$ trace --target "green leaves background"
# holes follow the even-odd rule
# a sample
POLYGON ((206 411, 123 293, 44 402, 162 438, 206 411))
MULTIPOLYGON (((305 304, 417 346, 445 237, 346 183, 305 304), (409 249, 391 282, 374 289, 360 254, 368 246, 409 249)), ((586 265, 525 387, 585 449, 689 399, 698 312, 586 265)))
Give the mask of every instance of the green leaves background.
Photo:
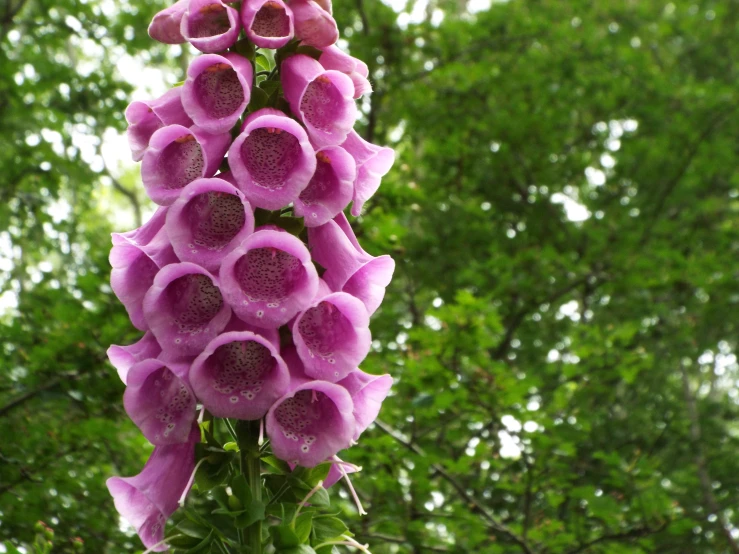
MULTIPOLYGON (((335 14, 352 54, 368 62, 375 93, 362 103, 364 137, 396 148, 399 160, 357 226, 363 246, 373 254, 392 252, 399 269, 373 324, 374 349, 362 369, 398 377, 379 420, 344 457, 365 468, 353 481, 370 515, 358 518, 340 484, 331 493, 332 505, 360 542, 371 542, 373 553, 420 552, 546 553, 736 552, 739 485, 737 461, 737 198, 736 145, 738 140, 736 42, 739 7, 736 1, 635 2, 627 0, 553 2, 510 0, 473 14, 460 1, 407 2, 401 16, 383 2, 334 1, 335 14)), ((103 483, 110 474, 135 474, 151 452, 122 412, 122 385, 103 355, 109 343, 129 343, 138 338, 107 285, 109 236, 119 219, 133 221, 148 205, 135 172, 109 168, 116 180, 71 137, 101 137, 106 128, 124 130, 123 111, 139 75, 124 75, 115 67, 122 51, 165 69, 172 83, 182 80, 189 53, 154 44, 144 33, 149 19, 165 3, 8 0, 0 6, 0 258, 3 313, 0 317, 0 541, 31 548, 41 519, 54 529, 53 552, 77 552, 79 536, 87 553, 137 552, 139 543, 122 529, 103 483)), ((313 517, 313 529, 334 524, 313 517)))

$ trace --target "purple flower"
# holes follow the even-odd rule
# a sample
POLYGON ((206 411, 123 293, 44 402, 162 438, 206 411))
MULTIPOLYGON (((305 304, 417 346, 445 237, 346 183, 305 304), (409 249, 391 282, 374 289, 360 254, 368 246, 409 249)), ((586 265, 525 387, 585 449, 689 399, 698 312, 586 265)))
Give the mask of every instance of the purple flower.
POLYGON ((360 370, 355 370, 337 384, 342 386, 350 393, 354 407, 353 413, 356 421, 356 427, 353 439, 355 442, 375 419, 379 413, 382 403, 388 394, 393 382, 392 377, 388 374, 379 376, 368 374, 360 370))
POLYGON ((273 230, 258 230, 225 258, 220 269, 220 279, 224 297, 239 318, 257 327, 274 328, 283 325, 310 304, 318 288, 318 276, 307 249, 299 239, 285 232, 273 230))
POLYGON ((274 49, 282 47, 293 38, 294 28, 292 11, 285 4, 282 0, 244 0, 241 9, 241 21, 248 37, 257 47, 274 49))
POLYGON ((353 201, 351 212, 354 216, 360 215, 363 205, 379 188, 381 179, 390 169, 394 163, 395 155, 394 150, 388 147, 382 147, 369 143, 362 138, 353 130, 347 137, 345 142, 341 145, 355 160, 357 168, 357 175, 355 183, 353 201))
POLYGON ((295 36, 304 44, 320 48, 324 48, 333 44, 338 40, 339 36, 337 25, 329 10, 324 9, 322 5, 312 0, 291 0, 290 7, 293 12, 295 31, 295 36))
POLYGON ((234 141, 230 148, 228 157, 230 169, 240 188, 253 206, 271 210, 276 210, 293 202, 308 184, 316 168, 316 161, 314 151, 304 129, 299 124, 278 110, 264 108, 249 115, 242 128, 242 132, 234 141))
POLYGON ((197 263, 209 271, 216 272, 220 266, 223 257, 235 248, 254 231, 254 218, 252 209, 242 193, 230 183, 217 178, 195 180, 183 189, 178 199, 169 209, 166 219, 166 230, 175 252, 181 261, 197 263))
POLYGON ((356 165, 353 158, 340 147, 334 146, 321 149, 316 154, 317 166, 312 178, 308 185, 294 202, 294 212, 296 216, 304 217, 304 222, 307 227, 323 225, 337 215, 348 205, 352 198, 356 173, 356 165))
POLYGON ((338 71, 324 69, 318 61, 306 55, 299 54, 288 57, 281 65, 282 81, 285 98, 289 102, 292 112, 305 124, 312 142, 317 148, 342 144, 353 127, 358 115, 356 105, 353 97, 355 90, 352 80, 346 75, 338 71))
MULTIPOLYGON (((166 521, 177 510, 179 498, 187 491, 195 464, 195 444, 200 441, 200 431, 195 424, 186 443, 156 447, 141 472, 134 477, 110 477, 105 484, 113 497, 117 511, 134 527, 145 546, 150 549, 163 540, 166 521)), ((160 545, 153 550, 157 551, 168 550, 166 545, 160 545)))
POLYGON ((139 341, 127 346, 112 345, 108 348, 107 353, 109 360, 118 372, 120 378, 125 383, 128 372, 131 367, 138 362, 151 358, 156 358, 160 354, 162 349, 151 332, 147 331, 139 341))
POLYGON ((113 233, 112 238, 113 247, 108 258, 112 267, 111 278, 111 288, 126 309, 134 326, 142 331, 148 329, 143 312, 143 299, 160 268, 178 261, 168 239, 164 225, 167 208, 159 208, 147 223, 132 231, 125 233, 113 233))
POLYGON ((293 337, 297 351, 304 365, 305 373, 312 378, 332 382, 338 382, 357 367, 370 351, 371 335, 369 329, 369 317, 363 302, 346 293, 338 292, 324 297, 298 316, 292 327, 293 337))
POLYGON ((279 348, 262 336, 248 332, 229 332, 220 335, 208 344, 204 352, 197 357, 190 370, 190 381, 197 397, 214 416, 251 420, 261 419, 265 415, 274 402, 286 392, 290 378, 287 368, 279 353, 279 348))
POLYGON ((134 423, 138 426, 144 435, 152 444, 159 445, 183 443, 187 441, 191 428, 196 416, 196 398, 187 381, 188 364, 168 362, 155 359, 148 359, 131 366, 126 378, 126 388, 123 399, 126 412, 134 423))
POLYGON ((365 94, 372 93, 372 87, 368 79, 369 71, 366 63, 345 53, 334 44, 324 49, 318 61, 326 70, 337 70, 349 76, 355 85, 354 98, 358 98, 365 94))
POLYGON ((187 9, 190 0, 180 0, 171 6, 157 13, 154 17, 148 29, 148 33, 150 37, 160 42, 167 44, 178 44, 186 42, 181 32, 181 22, 187 9))
POLYGON ((206 53, 213 53, 226 50, 236 42, 241 28, 238 13, 235 9, 225 4, 220 0, 189 0, 188 9, 181 21, 180 31, 183 37, 199 50, 206 53))
POLYGON ((176 124, 188 127, 192 125, 192 121, 185 111, 182 105, 181 95, 182 89, 178 87, 170 90, 158 99, 149 101, 134 101, 126 109, 125 116, 129 125, 127 129, 127 139, 132 152, 133 161, 140 161, 149 145, 150 138, 154 132, 165 125, 176 124))
POLYGON ((159 205, 169 205, 175 201, 183 187, 197 178, 213 176, 220 165, 230 143, 230 133, 224 133, 215 135, 206 132, 196 126, 189 128, 179 125, 170 125, 157 130, 151 137, 149 147, 144 154, 141 171, 142 181, 149 197, 159 205))
POLYGON ((281 343, 278 328, 271 328, 269 329, 248 324, 236 316, 236 314, 233 314, 229 322, 223 332, 249 332, 262 337, 279 349, 281 343))
POLYGON ((374 313, 380 305, 385 293, 385 289, 391 280, 395 265, 391 257, 387 255, 376 257, 370 255, 361 248, 344 214, 340 213, 335 219, 321 226, 308 228, 308 239, 313 259, 327 270, 322 277, 333 291, 347 292, 363 301, 370 316, 374 313))
POLYGON ((231 311, 228 305, 224 302, 216 280, 208 271, 193 263, 171 264, 160 270, 144 299, 143 307, 146 320, 164 352, 177 353, 181 356, 196 355, 224 329, 230 318, 231 311))
POLYGON ((207 54, 195 58, 190 64, 187 71, 187 78, 182 88, 182 104, 196 125, 208 132, 216 134, 229 131, 238 121, 250 101, 253 76, 252 64, 245 58, 233 53, 227 53, 223 55, 207 54))
MULTIPOLYGON (((313 467, 334 455, 339 451, 350 446, 355 432, 352 398, 345 388, 339 385, 323 381, 309 381, 298 377, 292 380, 289 392, 273 404, 266 417, 266 428, 275 456, 283 460, 306 467, 313 467)), ((283 353, 283 358, 286 362, 292 375, 299 375, 302 371, 300 360, 293 349, 287 348, 283 353)))

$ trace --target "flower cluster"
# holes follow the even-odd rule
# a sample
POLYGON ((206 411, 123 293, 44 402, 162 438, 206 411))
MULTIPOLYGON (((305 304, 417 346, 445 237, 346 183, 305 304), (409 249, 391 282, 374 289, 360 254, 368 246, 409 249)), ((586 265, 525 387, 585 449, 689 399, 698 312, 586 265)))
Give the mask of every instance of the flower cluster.
POLYGON ((329 0, 243 0, 239 11, 220 0, 181 0, 155 16, 148 31, 153 38, 166 43, 188 42, 204 53, 190 62, 185 82, 154 101, 134 102, 127 108, 128 138, 134 160, 140 160, 142 180, 148 195, 160 207, 147 223, 134 231, 113 235, 111 286, 144 338, 129 346, 111 346, 107 355, 126 385, 124 404, 126 412, 156 449, 139 476, 110 479, 107 483, 119 511, 136 527, 145 545, 161 549, 164 524, 191 486, 195 446, 200 440, 197 405, 216 417, 264 421, 274 455, 292 464, 312 468, 353 444, 377 415, 393 381, 389 375, 374 376, 357 369, 370 350, 369 318, 379 307, 395 266, 390 256, 373 257, 361 248, 343 211, 352 203, 351 214, 357 216, 395 160, 393 150, 365 142, 353 129, 358 113, 354 100, 371 91, 366 65, 335 47, 338 35, 329 0), (243 55, 236 41, 279 51, 272 71, 255 72, 254 56, 243 55), (274 92, 258 107, 250 100, 256 87, 274 92))

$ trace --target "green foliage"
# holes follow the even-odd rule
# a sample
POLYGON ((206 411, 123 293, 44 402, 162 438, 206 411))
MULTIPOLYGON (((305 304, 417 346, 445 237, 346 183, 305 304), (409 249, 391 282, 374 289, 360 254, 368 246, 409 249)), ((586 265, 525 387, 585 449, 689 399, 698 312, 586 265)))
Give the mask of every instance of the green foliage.
MULTIPOLYGON (((314 496, 292 525, 285 507, 304 498, 326 468, 291 475, 281 462, 265 456, 261 462, 270 494, 285 502, 254 502, 225 468, 237 454, 229 444, 209 444, 196 484, 216 513, 205 524, 184 510, 172 524, 192 552, 206 552, 228 521, 269 521, 278 552, 334 554, 336 546, 318 546, 346 533, 342 519, 375 554, 406 552, 558 553, 731 552, 730 536, 738 525, 736 291, 739 197, 736 39, 739 10, 735 0, 661 3, 509 0, 472 15, 462 1, 432 0, 410 20, 381 2, 334 0, 335 15, 354 55, 368 62, 375 91, 362 105, 364 137, 397 148, 398 161, 359 221, 360 241, 371 253, 393 253, 397 274, 373 323, 374 349, 362 368, 370 373, 392 373, 397 381, 376 425, 344 457, 365 469, 352 480, 370 515, 356 518, 346 493, 314 496)), ((121 410, 122 385, 104 357, 109 343, 128 344, 137 338, 108 285, 108 232, 121 229, 115 221, 146 206, 132 171, 114 181, 92 154, 83 153, 79 137, 100 137, 108 127, 123 131, 123 111, 136 77, 115 70, 121 50, 166 67, 172 84, 180 79, 187 54, 172 60, 173 49, 154 45, 143 32, 151 16, 164 3, 116 2, 114 13, 97 1, 10 0, 0 6, 0 201, 0 264, 12 252, 10 268, 0 279, 2 299, 18 298, 0 317, 2 364, 0 375, 0 541, 33 550, 39 519, 54 530, 53 552, 139 552, 137 539, 121 529, 103 480, 113 474, 136 474, 151 451, 121 410)), ((267 105, 277 88, 261 76, 258 97, 267 105)))

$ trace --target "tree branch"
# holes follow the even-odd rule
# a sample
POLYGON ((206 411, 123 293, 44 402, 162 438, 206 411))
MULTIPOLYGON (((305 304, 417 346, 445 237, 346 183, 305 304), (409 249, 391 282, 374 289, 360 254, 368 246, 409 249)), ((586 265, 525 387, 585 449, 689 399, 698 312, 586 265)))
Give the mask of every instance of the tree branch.
MULTIPOLYGON (((534 554, 534 550, 530 547, 526 540, 515 533, 503 523, 494 518, 476 498, 469 494, 463 485, 453 476, 447 472, 444 468, 437 464, 430 464, 431 469, 450 484, 461 498, 468 504, 472 506, 474 511, 480 514, 491 530, 507 537, 518 546, 526 554, 534 554)), ((375 424, 394 439, 419 456, 426 457, 426 453, 417 445, 402 438, 395 429, 378 419, 375 424)))
POLYGON ((642 537, 662 531, 671 523, 668 520, 656 528, 642 527, 633 529, 629 531, 614 534, 604 535, 593 540, 582 544, 574 550, 568 551, 568 554, 577 554, 581 552, 584 552, 594 545, 605 542, 619 541, 633 539, 642 537))
POLYGON ((731 551, 735 554, 739 554, 739 545, 732 535, 730 529, 730 523, 719 505, 713 492, 712 482, 702 445, 701 430, 696 400, 691 390, 688 373, 685 364, 681 362, 680 367, 683 388, 683 392, 686 409, 690 423, 690 439, 695 456, 695 464, 707 511, 716 515, 717 521, 731 551))

